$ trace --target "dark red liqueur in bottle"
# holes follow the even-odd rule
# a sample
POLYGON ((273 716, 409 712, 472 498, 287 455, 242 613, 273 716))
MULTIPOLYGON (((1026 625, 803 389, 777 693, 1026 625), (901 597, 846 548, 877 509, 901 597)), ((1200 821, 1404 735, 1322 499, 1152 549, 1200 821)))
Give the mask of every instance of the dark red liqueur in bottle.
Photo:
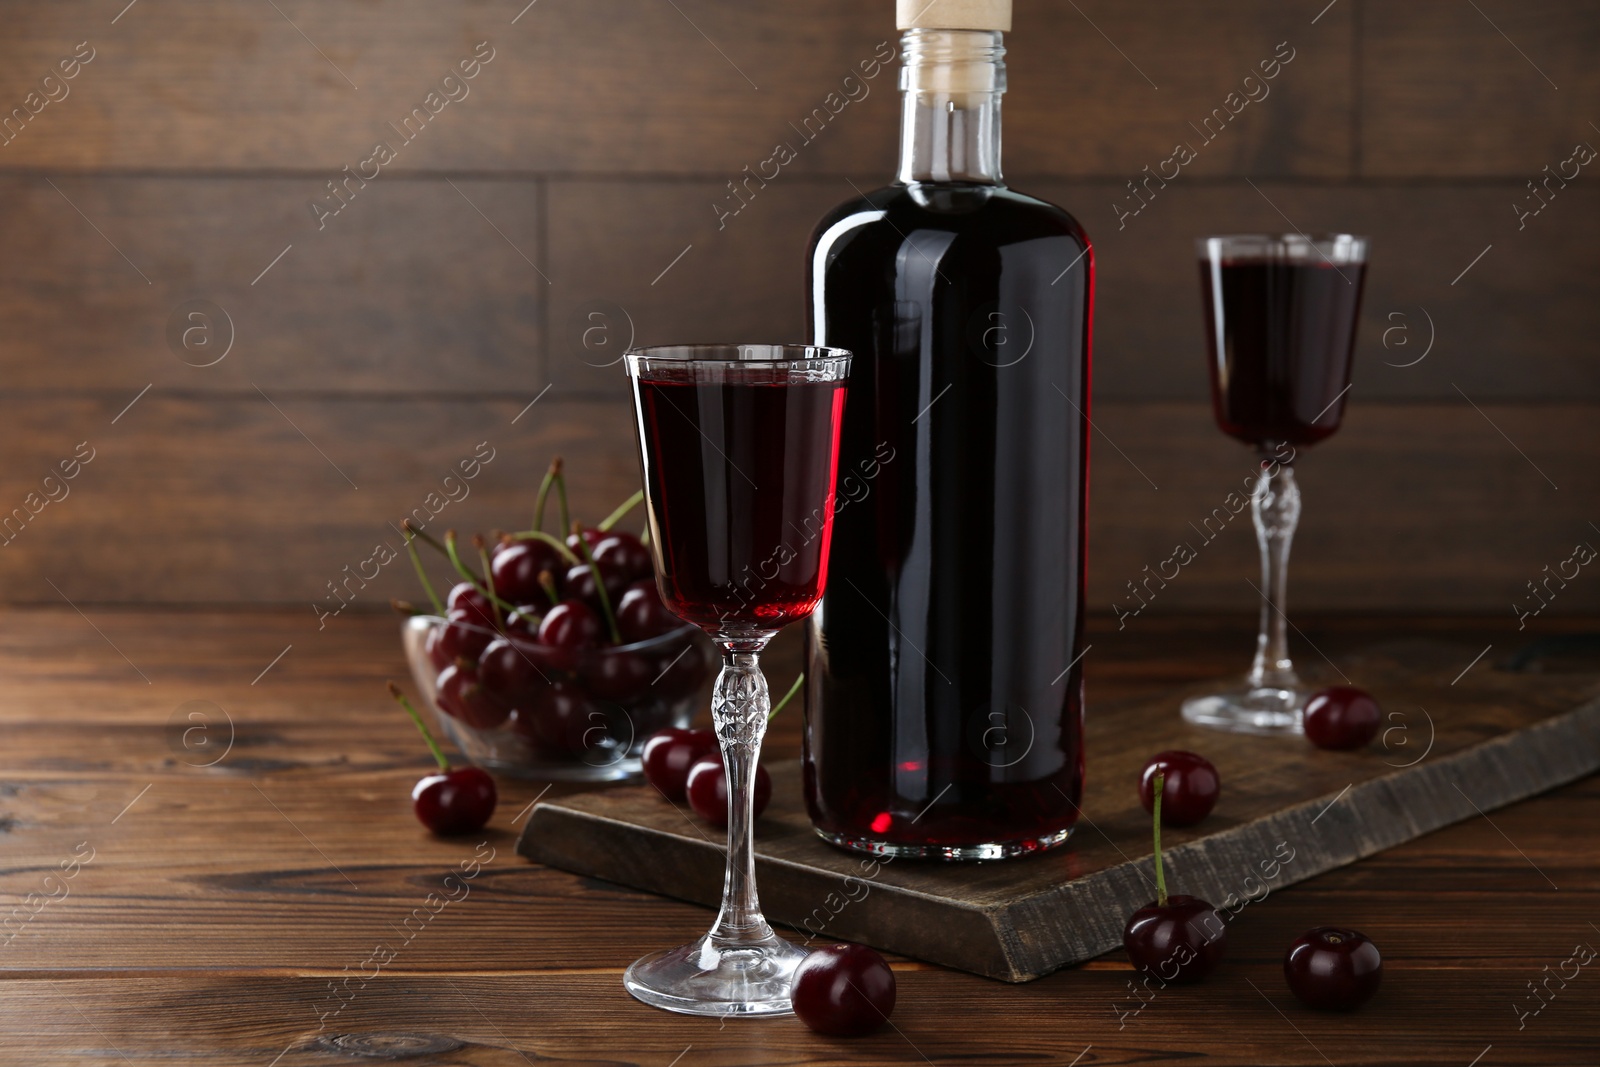
POLYGON ((831 530, 828 502, 834 494, 834 437, 838 434, 846 394, 844 381, 691 381, 641 377, 637 382, 644 433, 652 443, 645 478, 653 514, 672 517, 651 531, 662 538, 660 586, 665 605, 683 619, 714 631, 732 623, 772 631, 809 614, 825 581, 831 530))
POLYGON ((1200 263, 1215 415, 1220 427, 1229 435, 1252 444, 1312 444, 1333 434, 1340 425, 1366 268, 1365 263, 1336 265, 1318 260, 1240 259, 1200 263))
POLYGON ((1000 859, 1062 842, 1077 818, 1083 778, 1081 661, 1093 256, 1082 228, 1065 211, 1002 186, 998 169, 998 91, 946 93, 916 89, 952 83, 920 74, 945 63, 969 86, 974 63, 999 65, 999 34, 912 30, 904 39, 910 71, 899 183, 841 206, 819 222, 812 245, 811 286, 815 341, 852 350, 851 400, 842 429, 832 563, 828 587, 809 625, 804 784, 809 813, 820 835, 835 843, 878 854, 1000 859))

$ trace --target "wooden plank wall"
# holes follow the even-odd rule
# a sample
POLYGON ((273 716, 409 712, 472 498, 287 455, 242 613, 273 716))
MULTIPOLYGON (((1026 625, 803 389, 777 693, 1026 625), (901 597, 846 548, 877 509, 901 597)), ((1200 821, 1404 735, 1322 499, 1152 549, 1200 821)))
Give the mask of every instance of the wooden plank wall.
MULTIPOLYGON (((187 0, 71 0, 6 7, 0 53, 0 370, 0 514, 35 507, 0 544, 0 599, 15 603, 277 603, 311 606, 395 536, 392 526, 486 442, 493 455, 437 524, 486 529, 525 521, 537 476, 550 452, 568 455, 579 508, 595 518, 637 480, 618 356, 628 340, 803 337, 803 250, 812 221, 834 202, 887 177, 898 123, 894 68, 871 65, 895 43, 890 0, 527 0, 214 3, 187 0), (733 216, 726 186, 783 142, 798 156, 733 216), (797 130, 835 90, 855 98, 813 136, 797 130), (394 148, 374 178, 328 187, 367 162, 380 139, 394 148), (182 336, 195 301, 209 301, 212 328, 182 336), (395 129, 430 102, 436 110, 412 140, 395 129), (464 60, 475 77, 444 80, 464 60)), ((1293 602, 1297 608, 1505 612, 1582 540, 1600 544, 1596 269, 1600 263, 1600 170, 1533 199, 1527 184, 1600 139, 1600 9, 1578 0, 1334 0, 1028 0, 1018 5, 1006 106, 1007 170, 1012 183, 1072 208, 1095 238, 1101 271, 1097 328, 1091 604, 1103 611, 1247 476, 1251 459, 1210 424, 1190 241, 1208 231, 1342 228, 1372 234, 1374 255, 1347 427, 1300 465, 1306 513, 1295 555, 1293 602), (1273 56, 1286 57, 1267 90, 1203 145, 1194 129, 1273 56), (1182 141, 1201 145, 1179 176, 1133 201, 1127 186, 1182 141)), ((1151 611, 1249 606, 1254 540, 1241 518, 1161 593, 1151 611)), ((1549 612, 1600 608, 1600 574, 1582 573, 1555 594, 1549 612)), ((350 610, 412 591, 403 562, 384 566, 350 610)))

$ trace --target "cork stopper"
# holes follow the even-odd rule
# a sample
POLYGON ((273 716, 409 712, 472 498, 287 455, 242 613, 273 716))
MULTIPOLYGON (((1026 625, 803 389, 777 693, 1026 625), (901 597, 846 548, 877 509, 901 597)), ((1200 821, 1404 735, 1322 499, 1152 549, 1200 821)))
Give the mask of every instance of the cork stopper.
POLYGON ((1010 32, 1012 20, 1012 0, 897 0, 897 28, 902 30, 919 29, 964 30, 1010 32))

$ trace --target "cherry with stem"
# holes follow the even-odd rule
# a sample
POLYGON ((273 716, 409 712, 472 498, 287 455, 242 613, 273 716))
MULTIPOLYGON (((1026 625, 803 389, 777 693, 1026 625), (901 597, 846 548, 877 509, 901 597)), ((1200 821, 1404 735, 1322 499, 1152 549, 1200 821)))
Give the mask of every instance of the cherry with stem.
POLYGON ((1134 912, 1124 930, 1124 947, 1135 968, 1168 983, 1180 984, 1198 982, 1218 964, 1225 950, 1226 928, 1222 926, 1214 908, 1207 901, 1181 894, 1168 895, 1160 842, 1161 802, 1166 776, 1158 773, 1153 783, 1154 799, 1152 817, 1157 899, 1134 912))
POLYGON ((482 535, 476 534, 473 537, 473 544, 478 553, 483 572, 487 593, 497 630, 504 630, 504 618, 500 606, 503 602, 499 597, 495 588, 493 572, 485 540, 482 535))
POLYGON ((570 565, 578 565, 581 561, 564 541, 544 531, 536 530, 520 531, 511 536, 518 540, 537 540, 547 545, 557 552, 564 561, 570 565))
POLYGON ((390 680, 387 690, 416 725, 438 764, 439 772, 419 780, 413 790, 413 810, 419 820, 436 834, 445 835, 474 832, 487 823, 497 803, 497 792, 493 779, 479 767, 469 766, 454 769, 418 713, 396 684, 390 680))
POLYGON ((583 536, 582 524, 574 522, 570 528, 577 540, 579 549, 582 553, 582 562, 586 563, 594 582, 596 597, 599 603, 612 640, 615 644, 622 645, 622 640, 614 612, 599 569, 587 540, 583 536))
POLYGON ((402 522, 404 529, 446 557, 460 576, 469 584, 493 603, 506 612, 515 611, 515 606, 495 596, 482 580, 462 562, 455 547, 455 531, 447 531, 446 543, 442 543, 411 524, 411 520, 407 519, 402 522))
POLYGON ((457 536, 454 530, 447 531, 444 543, 410 525, 409 519, 403 523, 407 530, 414 532, 419 539, 444 555, 461 577, 495 606, 508 613, 515 610, 515 606, 498 597, 479 575, 473 572, 461 559, 457 547, 457 536))

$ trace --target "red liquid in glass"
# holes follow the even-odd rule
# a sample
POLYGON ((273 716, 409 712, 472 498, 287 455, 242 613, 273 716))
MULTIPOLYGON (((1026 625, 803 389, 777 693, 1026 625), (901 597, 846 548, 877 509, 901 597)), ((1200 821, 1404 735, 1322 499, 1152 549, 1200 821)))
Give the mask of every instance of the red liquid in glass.
POLYGON ((1312 444, 1334 434, 1341 420, 1364 281, 1365 264, 1334 265, 1319 261, 1301 263, 1266 259, 1225 260, 1215 268, 1207 260, 1200 263, 1215 416, 1222 431, 1249 444, 1312 444))
POLYGON ((644 483, 651 507, 651 534, 660 548, 659 588, 666 606, 677 615, 712 632, 774 631, 811 613, 824 588, 831 537, 837 444, 846 393, 843 381, 771 381, 772 371, 752 367, 747 380, 709 382, 640 377, 636 384, 645 439, 644 483))

